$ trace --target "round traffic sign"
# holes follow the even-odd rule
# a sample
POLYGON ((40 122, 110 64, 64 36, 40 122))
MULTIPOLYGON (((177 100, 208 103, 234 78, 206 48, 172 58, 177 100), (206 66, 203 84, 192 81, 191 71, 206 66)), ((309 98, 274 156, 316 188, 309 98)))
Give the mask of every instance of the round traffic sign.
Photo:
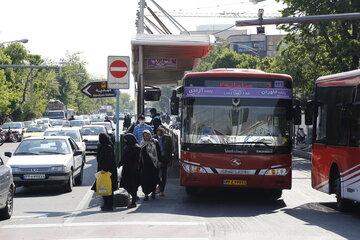
POLYGON ((126 63, 127 62, 125 62, 121 60, 114 60, 110 65, 110 71, 111 75, 115 78, 122 78, 126 75, 128 71, 128 67, 126 63))

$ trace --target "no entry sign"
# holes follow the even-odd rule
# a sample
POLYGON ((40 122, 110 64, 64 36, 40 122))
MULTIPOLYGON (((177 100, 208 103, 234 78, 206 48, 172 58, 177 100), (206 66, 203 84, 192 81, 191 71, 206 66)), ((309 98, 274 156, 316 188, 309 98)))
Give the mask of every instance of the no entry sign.
POLYGON ((109 56, 108 59, 108 88, 111 89, 129 89, 130 63, 130 58, 127 56, 109 56))

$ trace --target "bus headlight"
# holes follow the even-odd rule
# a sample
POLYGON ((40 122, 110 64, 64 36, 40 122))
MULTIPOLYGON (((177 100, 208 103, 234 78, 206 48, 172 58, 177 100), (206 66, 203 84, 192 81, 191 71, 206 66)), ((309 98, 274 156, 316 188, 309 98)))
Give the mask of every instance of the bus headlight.
POLYGON ((276 169, 272 169, 266 170, 268 171, 264 174, 267 176, 284 176, 288 173, 288 169, 284 168, 274 168, 276 169))
POLYGON ((202 167, 198 165, 191 164, 183 162, 182 165, 183 169, 188 173, 207 173, 205 169, 202 167))

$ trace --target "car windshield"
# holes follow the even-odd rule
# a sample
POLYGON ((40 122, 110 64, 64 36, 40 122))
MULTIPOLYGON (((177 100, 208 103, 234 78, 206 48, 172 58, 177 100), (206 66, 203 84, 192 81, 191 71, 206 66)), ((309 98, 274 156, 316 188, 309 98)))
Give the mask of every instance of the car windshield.
POLYGON ((85 136, 92 135, 99 135, 100 133, 104 133, 106 132, 104 127, 96 126, 92 127, 83 127, 81 130, 81 134, 85 136))
POLYGON ((80 120, 74 120, 70 121, 70 126, 73 126, 71 127, 75 126, 80 127, 78 126, 83 126, 84 125, 84 121, 80 120))
POLYGON ((81 137, 79 131, 75 130, 61 130, 57 131, 46 131, 44 134, 44 136, 66 136, 70 137, 76 141, 77 142, 81 141, 81 137))
POLYGON ((189 104, 185 106, 183 122, 184 129, 183 140, 185 143, 204 144, 228 144, 233 145, 256 144, 256 143, 274 146, 288 145, 290 141, 290 121, 287 120, 287 108, 278 104, 263 106, 239 106, 235 107, 231 105, 223 104, 219 103, 211 105, 202 103, 209 102, 202 99, 195 104, 189 104))
POLYGON ((54 126, 62 126, 64 123, 64 121, 62 120, 51 120, 51 124, 54 126))
POLYGON ((67 144, 65 139, 29 139, 21 142, 14 154, 17 155, 40 155, 61 154, 69 154, 70 150, 68 144, 67 144))
POLYGON ((6 128, 9 129, 7 128, 14 129, 18 129, 22 128, 22 127, 21 123, 11 122, 6 122, 8 123, 4 123, 1 127, 1 128, 6 129, 6 128))
POLYGON ((47 129, 46 128, 45 126, 29 126, 31 127, 27 128, 27 132, 43 132, 47 129))

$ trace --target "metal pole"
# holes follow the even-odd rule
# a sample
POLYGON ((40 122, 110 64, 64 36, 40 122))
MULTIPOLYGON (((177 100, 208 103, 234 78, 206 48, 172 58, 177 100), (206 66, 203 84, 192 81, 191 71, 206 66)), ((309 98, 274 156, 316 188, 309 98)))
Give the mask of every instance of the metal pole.
POLYGON ((119 128, 120 122, 120 116, 119 118, 120 110, 120 90, 118 89, 115 90, 116 96, 116 102, 115 117, 116 123, 115 140, 115 152, 116 162, 119 163, 120 159, 120 126, 119 128))
POLYGON ((137 32, 139 34, 143 34, 144 32, 144 12, 145 4, 145 0, 140 0, 139 5, 140 8, 139 15, 140 13, 139 18, 137 32))
POLYGON ((311 23, 324 21, 341 20, 353 20, 360 19, 360 13, 344 13, 340 14, 317 15, 297 17, 290 17, 274 18, 260 19, 246 20, 242 20, 236 21, 235 25, 238 27, 241 26, 252 26, 267 25, 271 25, 298 23, 311 23))
POLYGON ((143 55, 143 47, 141 44, 139 47, 139 53, 138 72, 138 110, 138 115, 140 114, 144 114, 144 87, 143 68, 143 60, 144 62, 143 55))

